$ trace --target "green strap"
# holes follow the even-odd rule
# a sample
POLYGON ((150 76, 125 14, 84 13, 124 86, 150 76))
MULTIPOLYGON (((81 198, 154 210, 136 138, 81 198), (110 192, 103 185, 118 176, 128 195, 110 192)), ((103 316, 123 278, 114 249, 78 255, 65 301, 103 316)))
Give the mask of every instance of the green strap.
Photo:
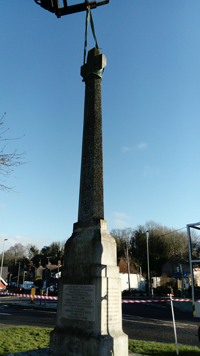
POLYGON ((88 31, 89 19, 90 21, 91 27, 93 35, 95 42, 96 48, 100 49, 99 48, 95 32, 94 24, 91 11, 89 6, 87 9, 86 18, 86 22, 85 37, 84 54, 84 62, 83 64, 87 63, 86 62, 87 43, 87 37, 88 31))

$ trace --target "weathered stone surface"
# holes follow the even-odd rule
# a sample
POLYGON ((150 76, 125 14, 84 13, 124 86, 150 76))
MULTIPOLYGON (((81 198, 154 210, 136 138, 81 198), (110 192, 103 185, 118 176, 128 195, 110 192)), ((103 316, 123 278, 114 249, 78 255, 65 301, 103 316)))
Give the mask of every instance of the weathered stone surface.
POLYGON ((103 182, 103 161, 102 138, 102 114, 101 91, 101 78, 96 75, 97 71, 102 70, 106 63, 105 56, 101 55, 99 49, 93 48, 88 54, 87 64, 83 65, 81 72, 85 81, 85 97, 84 120, 82 151, 81 176, 80 183, 79 203, 78 222, 78 226, 83 227, 93 226, 95 224, 95 220, 104 219, 104 205, 103 182))
POLYGON ((80 70, 86 85, 85 94, 84 126, 83 133, 82 156, 79 203, 78 221, 74 226, 73 234, 65 246, 65 260, 59 287, 58 303, 56 327, 51 334, 50 343, 50 353, 55 356, 128 356, 128 337, 122 332, 122 312, 120 278, 117 263, 116 242, 107 230, 107 223, 104 219, 103 174, 102 131, 101 84, 101 72, 106 63, 106 58, 96 48, 88 52, 88 61, 80 70))
POLYGON ((101 219, 99 227, 95 227, 76 230, 66 244, 65 259, 65 265, 62 271, 62 277, 60 285, 56 327, 51 335, 50 352, 55 356, 73 355, 74 356, 108 356, 128 355, 128 339, 122 330, 122 314, 121 293, 119 271, 117 266, 116 243, 114 239, 107 230, 107 222, 101 219), (68 297, 68 306, 65 299, 67 287, 72 290, 70 298, 68 297), (74 292, 71 286, 75 285, 74 292), (67 305, 67 312, 64 310, 67 305), (83 292, 80 291, 82 286, 83 292), (58 354, 56 350, 60 350, 58 354))

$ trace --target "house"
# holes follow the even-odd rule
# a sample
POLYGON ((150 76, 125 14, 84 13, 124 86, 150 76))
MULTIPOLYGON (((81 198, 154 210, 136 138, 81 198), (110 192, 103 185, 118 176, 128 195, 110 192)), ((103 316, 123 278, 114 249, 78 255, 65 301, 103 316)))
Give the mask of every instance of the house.
POLYGON ((189 264, 185 264, 183 260, 182 260, 177 256, 173 256, 170 260, 165 263, 162 268, 162 275, 165 275, 169 277, 174 278, 177 280, 177 287, 180 288, 182 287, 182 283, 184 288, 189 288, 191 276, 190 270, 190 266, 189 264))
POLYGON ((196 286, 200 287, 200 268, 199 267, 195 267, 194 269, 193 267, 193 271, 195 286, 196 286))
POLYGON ((160 285, 162 278, 163 277, 151 277, 152 288, 153 287, 155 289, 160 286, 160 285))
POLYGON ((181 259, 175 256, 173 256, 163 265, 162 270, 162 275, 165 275, 172 278, 174 278, 178 277, 175 275, 180 272, 180 265, 182 266, 182 270, 183 274, 186 273, 190 273, 190 268, 189 264, 185 264, 181 259), (174 274, 174 277, 173 276, 174 274))
MULTIPOLYGON (((129 267, 130 273, 130 288, 134 289, 138 289, 142 291, 145 291, 146 289, 146 281, 144 277, 136 270, 131 266, 129 267)), ((117 264, 119 268, 119 273, 121 281, 121 291, 125 290, 129 288, 128 275, 128 264, 121 258, 122 259, 118 259, 117 264)))
POLYGON ((37 269, 36 276, 40 277, 42 280, 41 287, 44 292, 48 289, 49 292, 57 292, 58 286, 58 278, 62 277, 61 276, 61 274, 62 266, 60 261, 57 262, 59 262, 58 265, 53 265, 50 263, 48 263, 45 267, 45 268, 41 266, 37 269))
POLYGON ((48 279, 49 278, 59 278, 58 276, 62 275, 61 274, 61 268, 62 266, 59 262, 58 265, 53 265, 50 263, 49 263, 44 267, 41 266, 37 268, 36 275, 38 277, 44 278, 44 271, 50 271, 46 273, 50 274, 49 275, 48 279))
POLYGON ((5 282, 5 281, 1 276, 0 285, 0 291, 1 291, 5 290, 8 284, 5 282))
POLYGON ((2 269, 2 275, 0 281, 0 291, 5 290, 8 284, 7 285, 6 279, 7 281, 8 271, 8 267, 3 266, 2 269))
POLYGON ((8 275, 8 267, 7 266, 3 266, 2 269, 2 273, 1 277, 6 281, 7 281, 8 275))

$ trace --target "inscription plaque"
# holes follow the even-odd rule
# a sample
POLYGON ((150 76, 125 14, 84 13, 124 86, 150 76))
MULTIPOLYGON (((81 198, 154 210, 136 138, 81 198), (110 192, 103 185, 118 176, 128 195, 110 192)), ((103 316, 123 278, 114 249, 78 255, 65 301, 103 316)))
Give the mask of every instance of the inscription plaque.
POLYGON ((63 285, 63 292, 62 313, 62 317, 69 319, 74 319, 86 321, 95 321, 95 285, 63 285))
POLYGON ((104 326, 106 326, 107 321, 109 325, 107 326, 117 328, 115 327, 120 327, 121 323, 121 319, 119 317, 119 312, 121 304, 121 299, 120 290, 116 288, 108 288, 108 307, 105 303, 104 308, 104 310, 105 316, 108 312, 107 320, 104 326))

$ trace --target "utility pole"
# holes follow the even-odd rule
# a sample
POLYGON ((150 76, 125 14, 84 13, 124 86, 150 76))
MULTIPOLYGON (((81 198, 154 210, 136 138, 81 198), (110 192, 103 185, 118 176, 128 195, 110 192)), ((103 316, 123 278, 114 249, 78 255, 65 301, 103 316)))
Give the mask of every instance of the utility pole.
POLYGON ((183 273, 182 264, 179 264, 179 273, 181 284, 181 298, 184 298, 184 294, 183 279, 183 273))
POLYGON ((20 270, 20 263, 19 261, 18 273, 17 286, 18 288, 19 284, 19 280, 20 270))
POLYGON ((149 237, 149 231, 146 231, 147 248, 147 262, 148 278, 148 294, 150 297, 150 275, 149 260, 149 247, 148 243, 149 237))
POLYGON ((130 278, 130 271, 129 258, 129 254, 128 243, 126 243, 126 251, 127 259, 128 273, 128 280, 129 292, 131 293, 130 278))

